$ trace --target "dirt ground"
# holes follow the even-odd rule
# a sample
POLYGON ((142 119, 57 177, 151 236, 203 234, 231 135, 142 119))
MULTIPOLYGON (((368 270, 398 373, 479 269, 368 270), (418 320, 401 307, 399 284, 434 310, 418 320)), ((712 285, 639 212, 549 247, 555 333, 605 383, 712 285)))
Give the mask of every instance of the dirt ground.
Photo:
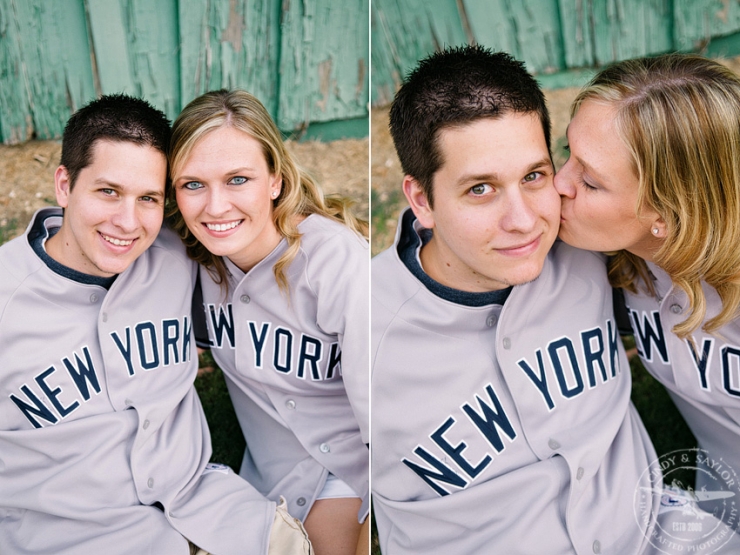
MULTIPOLYGON (((0 243, 22 233, 34 212, 39 208, 56 205, 54 190, 54 174, 59 162, 61 147, 60 141, 30 141, 19 145, 10 146, 0 145, 0 243)), ((368 195, 369 139, 344 140, 327 143, 312 141, 301 143, 288 141, 288 147, 299 163, 313 175, 327 192, 344 194, 357 200, 356 211, 366 217, 369 209, 368 195)))

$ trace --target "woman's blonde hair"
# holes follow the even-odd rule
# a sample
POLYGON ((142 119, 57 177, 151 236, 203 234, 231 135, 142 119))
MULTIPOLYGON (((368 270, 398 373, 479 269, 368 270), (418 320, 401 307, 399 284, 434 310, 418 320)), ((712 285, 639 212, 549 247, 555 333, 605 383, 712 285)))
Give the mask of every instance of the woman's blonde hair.
MULTIPOLYGON (((276 280, 282 292, 289 296, 289 285, 285 272, 299 250, 301 235, 297 228, 296 216, 321 215, 342 223, 363 236, 367 235, 367 222, 352 213, 351 208, 354 203, 350 198, 335 196, 324 196, 314 180, 295 163, 285 146, 281 135, 274 122, 260 101, 250 94, 241 90, 220 90, 206 93, 189 103, 174 122, 169 156, 170 170, 173 176, 188 157, 196 143, 210 132, 224 126, 229 126, 244 132, 259 142, 271 173, 282 178, 282 188, 277 198, 273 200, 273 220, 278 232, 287 240, 288 248, 275 264, 273 269, 276 280)), ((227 287, 227 271, 222 258, 211 253, 197 240, 187 227, 176 204, 173 187, 169 198, 167 215, 171 224, 186 246, 188 254, 192 259, 208 268, 217 283, 227 287)))
MULTIPOLYGON (((631 154, 634 174, 640 179, 636 214, 651 208, 665 220, 666 238, 653 259, 688 296, 689 308, 687 318, 672 329, 682 339, 701 326, 706 316, 707 304, 702 288, 702 280, 715 288, 722 302, 722 310, 704 324, 703 329, 712 334, 736 317, 740 303, 740 78, 717 62, 695 55, 669 54, 662 56, 623 61, 604 69, 580 93, 573 104, 572 115, 576 113, 583 102, 590 99, 608 103, 617 108, 616 123, 618 133, 631 154)), ((609 274, 612 285, 637 292, 637 282, 642 281, 650 294, 656 294, 644 260, 622 250, 611 259, 609 274)))

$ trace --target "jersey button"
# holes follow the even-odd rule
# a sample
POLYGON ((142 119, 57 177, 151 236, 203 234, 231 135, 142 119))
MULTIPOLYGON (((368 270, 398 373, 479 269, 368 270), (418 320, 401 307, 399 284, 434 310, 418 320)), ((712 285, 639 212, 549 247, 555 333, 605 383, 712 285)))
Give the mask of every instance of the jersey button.
POLYGON ((149 426, 150 424, 150 422, 148 419, 143 422, 143 426, 142 426, 145 431, 149 426))
POLYGON ((301 507, 305 505, 306 503, 306 499, 303 497, 299 497, 296 502, 297 505, 301 507))
POLYGON ((504 349, 510 349, 511 345, 511 341, 510 338, 507 337, 503 339, 503 345, 504 349))
POLYGON ((129 399, 125 399, 124 404, 128 407, 132 406, 133 405, 133 401, 129 399))
POLYGON ((682 308, 680 305, 676 304, 672 304, 670 307, 671 312, 675 314, 680 314, 682 310, 682 308))
POLYGON ((487 318, 486 325, 489 327, 493 327, 496 325, 497 321, 497 316, 495 315, 491 315, 487 318))
POLYGON ((326 443, 322 443, 319 448, 319 450, 323 453, 329 453, 330 451, 330 446, 326 443))
POLYGON ((559 442, 554 439, 550 439, 548 442, 548 446, 553 450, 556 450, 560 448, 560 446, 559 442))
POLYGON ((153 488, 154 482, 153 478, 150 477, 147 482, 147 485, 150 489, 153 488))
POLYGON ((600 554, 601 552, 601 546, 599 541, 597 540, 595 540, 592 547, 594 553, 596 554, 600 554))
POLYGON ((285 402, 285 405, 288 409, 292 410, 296 408, 296 403, 294 400, 290 399, 285 402))
POLYGON ((576 478, 577 480, 581 480, 584 474, 584 469, 581 467, 579 467, 576 474, 576 478))
POLYGON ((107 313, 103 313, 102 316, 102 320, 104 323, 108 321, 108 318, 107 313))
POLYGON ((89 297, 91 303, 95 303, 97 302, 99 298, 97 294, 95 293, 94 293, 90 295, 90 299, 89 297))
POLYGON ((247 295, 243 295, 240 297, 240 301, 246 304, 250 303, 251 300, 249 296, 247 295))

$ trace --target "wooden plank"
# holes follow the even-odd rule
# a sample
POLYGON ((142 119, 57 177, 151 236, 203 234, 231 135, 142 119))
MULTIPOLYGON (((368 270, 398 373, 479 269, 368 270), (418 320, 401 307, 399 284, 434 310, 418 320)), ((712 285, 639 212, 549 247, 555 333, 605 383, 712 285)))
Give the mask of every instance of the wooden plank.
POLYGON ((371 5, 372 25, 372 104, 379 106, 389 103, 408 72, 416 66, 418 60, 445 47, 468 44, 472 38, 471 34, 465 30, 456 0, 373 0, 371 5))
POLYGON ((740 30, 740 7, 737 2, 726 0, 692 0, 692 2, 674 2, 674 42, 677 49, 700 51, 707 45, 711 38, 731 34, 740 30))
MULTIPOLYGON (((94 91, 83 5, 77 0, 11 0, 8 14, 17 30, 15 54, 21 57, 11 65, 19 69, 27 100, 14 104, 22 109, 25 101, 30 112, 33 130, 38 138, 54 138, 59 137, 70 114, 82 105, 94 97, 94 91)), ((3 136, 4 141, 11 142, 30 138, 27 131, 22 131, 16 124, 15 131, 3 136)), ((28 120, 26 111, 23 119, 28 120)))
POLYGON ((559 0, 559 5, 565 56, 565 63, 568 68, 574 68, 605 64, 617 60, 669 51, 672 47, 672 1, 665 0, 559 0))
POLYGON ((32 120, 26 84, 27 80, 27 72, 21 55, 20 32, 17 16, 13 7, 11 0, 0 0, 0 107, 0 139, 7 144, 14 144, 23 141, 32 134, 32 120))
POLYGON ((369 0, 345 0, 340 4, 327 0, 284 0, 282 10, 279 105, 277 123, 282 130, 293 130, 307 127, 310 122, 321 122, 367 116, 369 60, 369 29, 368 20, 369 0))
POLYGON ((529 71, 540 73, 553 73, 565 67, 560 29, 560 24, 557 4, 551 0, 522 0, 515 2, 508 0, 462 0, 463 16, 472 32, 476 42, 494 49, 507 52, 516 58, 525 62, 529 71))
POLYGON ((274 118, 277 112, 278 98, 278 73, 280 0, 257 2, 245 0, 190 0, 179 3, 180 63, 180 92, 183 106, 196 97, 210 90, 241 88, 250 92, 260 99, 274 118))
POLYGON ((153 2, 146 0, 87 0, 95 55, 101 92, 105 94, 121 92, 145 98, 172 118, 176 116, 180 108, 177 12, 176 0, 160 0, 153 2))

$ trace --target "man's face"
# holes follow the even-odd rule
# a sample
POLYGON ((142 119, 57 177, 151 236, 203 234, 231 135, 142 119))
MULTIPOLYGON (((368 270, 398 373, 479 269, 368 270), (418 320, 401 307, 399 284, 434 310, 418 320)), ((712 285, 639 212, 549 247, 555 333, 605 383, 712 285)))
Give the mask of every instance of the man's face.
POLYGON ((92 163, 79 172, 76 182, 71 191, 67 169, 61 166, 56 170, 55 179, 57 203, 65 209, 62 228, 47 244, 47 251, 51 257, 68 267, 86 274, 107 277, 121 273, 153 243, 162 225, 167 162, 164 154, 150 146, 142 146, 129 142, 99 140, 92 149, 92 163))
POLYGON ((545 258, 557 235, 560 215, 560 198, 553 185, 554 172, 540 120, 535 114, 510 113, 499 119, 485 118, 464 126, 445 129, 439 132, 439 143, 443 164, 433 177, 434 208, 430 207, 418 183, 408 175, 404 182, 404 191, 421 224, 433 230, 433 238, 421 251, 422 266, 429 276, 444 285, 460 290, 475 292, 497 290, 531 281, 540 274, 545 258))

